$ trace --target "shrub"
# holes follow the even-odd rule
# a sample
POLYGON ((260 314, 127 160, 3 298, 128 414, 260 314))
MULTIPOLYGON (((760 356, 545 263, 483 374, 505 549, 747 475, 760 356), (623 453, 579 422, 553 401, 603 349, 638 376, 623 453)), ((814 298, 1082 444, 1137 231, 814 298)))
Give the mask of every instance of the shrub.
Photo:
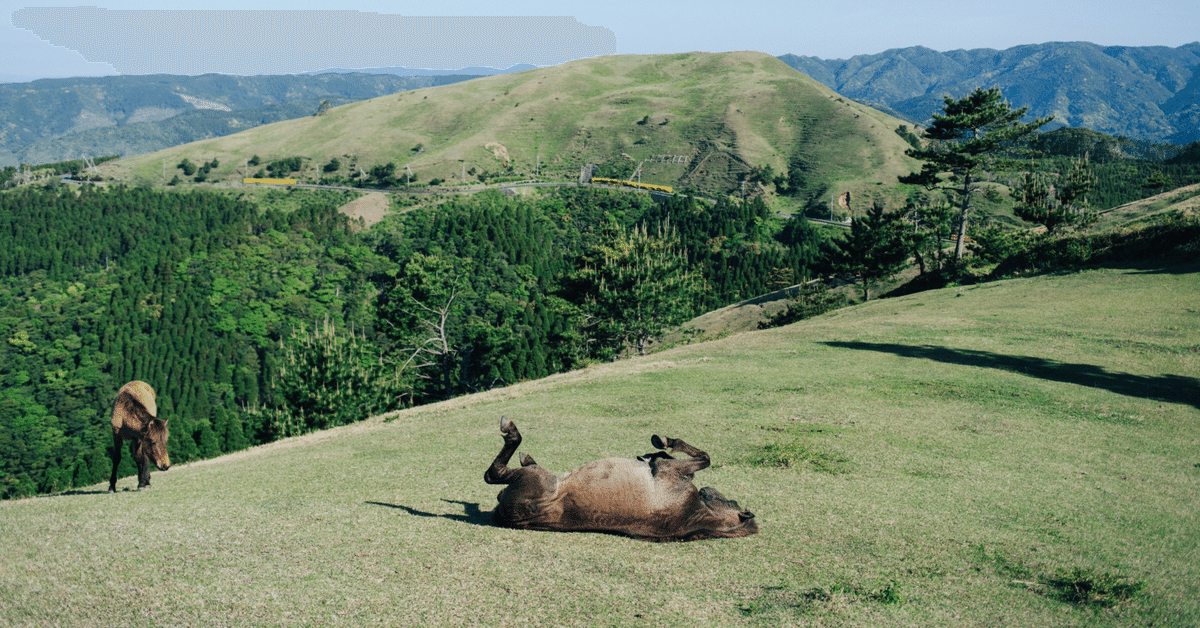
POLYGON ((968 245, 969 250, 980 260, 987 263, 998 263, 1027 252, 1034 242, 1034 235, 1028 231, 1016 231, 996 226, 990 226, 979 229, 972 230, 972 241, 968 245))
POLYGON ((303 164, 303 158, 296 156, 275 161, 267 166, 267 171, 277 176, 293 173, 301 169, 303 164))
POLYGON ((1112 231, 1098 234, 1074 235, 1051 239, 1041 239, 1023 250, 1014 251, 999 263, 992 273, 994 278, 1034 271, 1041 272, 1076 269, 1091 265, 1153 261, 1181 262, 1194 260, 1200 249, 1200 219, 1185 216, 1169 220, 1163 223, 1129 231, 1112 231))

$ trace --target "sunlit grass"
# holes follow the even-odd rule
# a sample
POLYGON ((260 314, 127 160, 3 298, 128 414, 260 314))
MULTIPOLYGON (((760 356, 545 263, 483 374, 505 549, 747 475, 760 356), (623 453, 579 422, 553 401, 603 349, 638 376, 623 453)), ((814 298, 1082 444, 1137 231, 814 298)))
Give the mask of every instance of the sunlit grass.
POLYGON ((1196 625, 1200 619, 1200 531, 1196 506, 1200 466, 1200 277, 1188 272, 1097 271, 940 290, 843 309, 784 328, 743 334, 474 395, 154 474, 154 490, 105 492, 103 484, 66 494, 0 503, 0 616, 7 625, 121 626, 212 625, 686 626, 703 625, 910 626, 1196 625), (513 417, 526 437, 521 449, 559 474, 599 457, 647 454, 650 434, 682 438, 710 452, 714 464, 696 477, 757 514, 761 533, 750 538, 661 545, 607 535, 514 531, 489 526, 497 488, 483 483, 483 471, 500 448, 499 416, 513 417))

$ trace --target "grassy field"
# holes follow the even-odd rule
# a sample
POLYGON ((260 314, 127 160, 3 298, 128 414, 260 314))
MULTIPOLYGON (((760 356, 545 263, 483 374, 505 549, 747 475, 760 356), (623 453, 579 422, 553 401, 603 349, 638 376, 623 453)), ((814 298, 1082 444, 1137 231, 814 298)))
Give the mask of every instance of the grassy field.
POLYGON ((855 306, 785 328, 748 333, 500 389, 154 474, 154 490, 133 493, 134 478, 123 478, 115 495, 100 485, 59 495, 0 503, 0 626, 401 625, 477 626, 1195 626, 1200 620, 1200 266, 1162 270, 1103 270, 952 288, 855 306), (682 438, 710 452, 715 464, 696 478, 757 513, 761 533, 750 538, 656 545, 609 535, 513 531, 489 526, 497 488, 483 483, 483 472, 500 447, 499 416, 515 419, 526 438, 521 448, 558 473, 600 457, 646 454, 651 433, 682 438))

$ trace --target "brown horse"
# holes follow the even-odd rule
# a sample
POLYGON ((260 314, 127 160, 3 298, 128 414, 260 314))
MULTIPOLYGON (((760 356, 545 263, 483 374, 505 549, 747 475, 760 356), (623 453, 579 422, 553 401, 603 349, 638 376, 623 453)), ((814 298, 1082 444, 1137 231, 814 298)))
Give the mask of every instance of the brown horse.
POLYGON ((694 473, 711 465, 708 454, 678 439, 651 436, 653 447, 684 453, 688 458, 676 459, 662 451, 632 459, 610 458, 590 463, 576 470, 557 477, 542 469, 529 455, 521 454, 521 468, 509 468, 507 464, 522 440, 514 422, 502 417, 501 427, 504 443, 501 451, 485 473, 485 483, 507 485, 498 495, 498 505, 493 514, 495 525, 514 528, 561 531, 597 531, 617 533, 652 541, 686 541, 711 538, 748 536, 759 531, 753 514, 711 488, 697 489, 693 483, 694 473))
POLYGON ((113 437, 113 462, 109 491, 115 493, 119 465, 122 455, 122 441, 130 440, 130 450, 138 468, 138 489, 150 488, 149 464, 153 463, 160 471, 167 471, 171 465, 167 451, 168 432, 167 421, 157 418, 156 394, 148 383, 132 380, 120 389, 115 402, 111 421, 113 437))

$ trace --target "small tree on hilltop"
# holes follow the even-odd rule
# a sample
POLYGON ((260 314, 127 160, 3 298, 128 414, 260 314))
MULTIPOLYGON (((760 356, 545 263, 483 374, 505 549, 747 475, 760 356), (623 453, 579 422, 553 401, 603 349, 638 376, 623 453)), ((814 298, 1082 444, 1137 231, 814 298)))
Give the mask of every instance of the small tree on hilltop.
POLYGON ((1012 109, 997 87, 986 90, 977 87, 970 95, 958 100, 945 96, 943 114, 933 113, 934 122, 923 134, 930 142, 926 148, 906 150, 906 155, 925 162, 920 171, 899 177, 900 182, 921 185, 930 190, 937 189, 947 190, 957 196, 958 204, 956 260, 961 260, 974 193, 979 192, 978 179, 983 172, 1011 169, 1019 166, 1019 158, 1032 153, 1022 146, 1040 127, 1051 121, 1053 117, 1039 118, 1029 123, 1020 123, 1028 108, 1012 109))

